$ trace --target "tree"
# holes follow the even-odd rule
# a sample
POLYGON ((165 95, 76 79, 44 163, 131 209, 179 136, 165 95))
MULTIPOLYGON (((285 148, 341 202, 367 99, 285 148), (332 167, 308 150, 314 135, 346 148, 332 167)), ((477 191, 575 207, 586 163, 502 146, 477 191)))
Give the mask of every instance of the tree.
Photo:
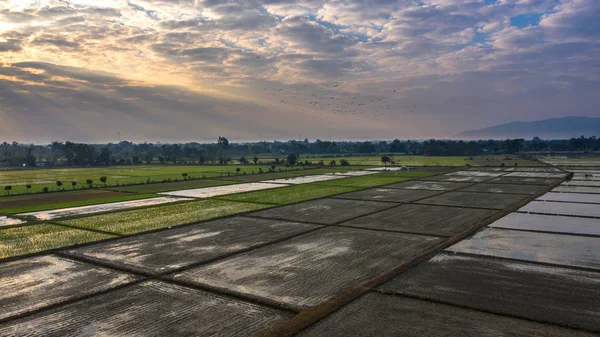
POLYGON ((336 166, 337 164, 335 160, 331 160, 329 163, 330 166, 336 166))
POLYGON ((349 161, 345 159, 341 159, 340 161, 340 165, 343 166, 350 166, 350 165, 349 161))
POLYGON ((105 147, 106 148, 102 148, 100 153, 96 160, 96 164, 101 165, 109 165, 110 163, 111 156, 111 152, 109 148, 105 147))
POLYGON ((387 156, 382 156, 381 158, 381 162, 384 163, 384 166, 387 166, 387 162, 388 164, 391 160, 391 158, 387 156))
POLYGON ((164 164, 165 160, 165 158, 161 156, 159 156, 158 159, 161 164, 164 164))
POLYGON ((223 149, 227 149, 229 146, 229 141, 224 137, 219 136, 218 138, 218 142, 217 143, 219 147, 223 149))
POLYGON ((5 196, 6 194, 10 195, 10 191, 12 190, 12 186, 5 186, 4 188, 5 192, 5 196))
POLYGON ((244 156, 243 156, 238 159, 238 160, 240 164, 244 165, 248 164, 248 161, 246 157, 244 156))
POLYGON ((45 188, 44 186, 42 190, 43 192, 44 193, 48 193, 49 191, 49 189, 46 185, 45 188))
POLYGON ((89 188, 91 189, 93 185, 93 180, 91 179, 87 179, 86 182, 89 188))
POLYGON ((33 146, 31 146, 27 148, 27 154, 25 158, 25 162, 27 166, 34 167, 36 166, 36 157, 32 154, 33 150, 33 146))
POLYGON ((56 181, 56 184, 59 189, 61 189, 62 185, 63 185, 62 181, 56 181))
POLYGON ((27 193, 28 195, 30 188, 31 190, 32 185, 31 184, 27 184, 25 185, 27 193))
POLYGON ((106 176, 102 176, 98 179, 104 184, 102 185, 106 186, 107 178, 106 176))
POLYGON ((239 174, 241 170, 238 166, 236 169, 236 174, 239 174))
POLYGON ((72 189, 75 189, 76 188, 77 182, 76 181, 72 181, 71 183, 72 189))
POLYGON ((298 160, 298 156, 297 155, 292 153, 287 156, 287 163, 292 166, 296 164, 298 160))
POLYGON ((185 181, 187 179, 188 175, 187 173, 182 173, 182 177, 184 178, 185 181))
POLYGON ((149 165, 150 164, 151 164, 154 157, 152 152, 147 152, 144 157, 145 162, 149 165))
POLYGON ((254 156, 253 159, 254 164, 257 164, 259 160, 260 159, 256 156, 254 156))

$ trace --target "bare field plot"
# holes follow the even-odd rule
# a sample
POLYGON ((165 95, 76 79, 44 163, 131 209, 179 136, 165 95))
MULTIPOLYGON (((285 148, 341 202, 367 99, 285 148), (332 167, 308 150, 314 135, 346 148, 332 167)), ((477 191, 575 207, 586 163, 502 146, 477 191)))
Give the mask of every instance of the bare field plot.
POLYGON ((291 222, 243 217, 235 217, 179 228, 164 232, 151 233, 80 248, 66 252, 70 255, 80 256, 112 263, 127 268, 150 273, 164 273, 196 263, 202 262, 269 242, 305 232, 318 228, 318 226, 291 222))
POLYGON ((188 198, 165 197, 156 197, 147 199, 128 201, 110 203, 86 206, 59 209, 26 213, 19 214, 19 215, 33 217, 39 220, 50 220, 58 218, 92 214, 97 213, 115 211, 134 208, 151 206, 169 203, 179 202, 189 200, 188 198))
POLYGON ((470 185, 469 183, 441 182, 429 181, 410 181, 408 182, 403 182, 386 186, 388 188, 396 188, 416 190, 446 191, 458 189, 463 188, 470 185))
POLYGON ((57 222, 64 224, 81 228, 95 229, 123 235, 180 225, 187 224, 210 219, 264 208, 269 206, 258 204, 213 200, 199 201, 160 206, 138 210, 132 210, 61 221, 57 222))
POLYGON ((440 242, 438 238, 422 236, 344 228, 335 228, 329 227, 312 232, 281 243, 248 252, 214 263, 173 274, 174 279, 223 288, 242 294, 264 298, 300 309, 313 307, 326 300, 350 286, 355 285, 366 279, 371 278, 409 259, 419 251, 440 242))
POLYGON ((12 218, 5 216, 0 215, 0 227, 16 225, 25 223, 27 221, 19 220, 21 219, 12 218))
POLYGON ((51 255, 45 255, 14 261, 0 265, 0 304, 0 320, 9 317, 28 312, 61 302, 108 289, 134 281, 136 279, 130 275, 64 258, 51 255))
POLYGON ((488 228, 479 232, 473 236, 448 248, 448 251, 507 258, 517 260, 583 267, 600 270, 600 257, 595 252, 600 251, 600 238, 570 235, 554 234, 488 228))
POLYGON ((600 204, 600 194, 575 193, 564 193, 550 192, 543 195, 535 200, 544 201, 568 202, 577 203, 593 203, 600 204))
POLYGON ((358 331, 363 336, 392 337, 455 336, 474 337, 489 336, 491 332, 498 336, 561 337, 593 337, 594 335, 575 330, 542 324, 530 321, 465 309, 450 305, 439 304, 434 302, 376 293, 369 293, 346 306, 300 333, 297 337, 341 337, 356 336, 358 331), (398 323, 399 317, 402 317, 402 323, 398 323))
MULTIPOLYGON (((600 296, 600 280, 597 273, 588 271, 503 260, 457 255, 439 254, 426 263, 422 263, 397 277, 379 288, 383 293, 404 294, 486 311, 561 325, 565 325, 590 331, 600 331, 600 316, 598 312, 598 300, 600 296)), ((565 336, 588 336, 582 330, 565 336)), ((538 330, 523 335, 546 336, 538 330)), ((550 336, 563 336, 561 332, 570 330, 560 329, 550 336)))
POLYGON ((525 195, 494 193, 480 193, 455 191, 457 192, 448 192, 448 193, 418 201, 417 203, 439 205, 465 207, 473 207, 497 209, 504 209, 521 201, 529 197, 525 195))
POLYGON ((439 236, 451 236, 459 233, 473 226, 475 223, 498 213, 498 212, 490 210, 470 209, 450 207, 407 204, 380 212, 351 220, 340 225, 361 228, 425 234, 439 236))
POLYGON ((208 187, 234 184, 237 182, 225 180, 215 180, 202 179, 198 180, 193 180, 173 182, 147 184, 128 186, 114 187, 109 189, 115 191, 135 193, 155 193, 172 191, 208 187))
POLYGON ((271 180, 266 180, 262 181, 263 183, 284 184, 290 184, 294 185, 301 184, 311 183, 330 180, 340 179, 347 178, 343 176, 329 175, 325 174, 323 175, 318 175, 304 176, 288 178, 271 180))
POLYGON ((600 225, 598 219, 564 216, 535 214, 511 213, 489 225, 489 227, 495 228, 518 229, 522 230, 541 231, 561 233, 579 234, 596 235, 600 236, 600 225))
POLYGON ((541 201, 533 201, 518 210, 519 212, 528 213, 552 214, 570 216, 578 216, 595 217, 600 218, 600 206, 593 204, 571 203, 560 203, 541 201))
POLYGON ((379 187, 377 188, 352 192, 337 196, 336 198, 357 200, 380 201, 402 203, 404 203, 418 200, 433 196, 441 193, 440 191, 422 190, 397 189, 391 188, 379 187))
POLYGON ((555 192, 576 193, 583 193, 600 194, 600 187, 580 186, 569 186, 562 185, 558 186, 551 191, 555 192))
POLYGON ((145 282, 29 316, 0 326, 0 336, 15 336, 32 334, 47 336, 74 336, 85 335, 108 336, 222 336, 243 337, 253 335, 287 317, 285 313, 253 304, 203 291, 157 281, 145 282))
POLYGON ((199 198, 207 198, 225 195, 247 192, 264 190, 284 187, 287 185, 264 183, 260 182, 258 183, 248 183, 202 188, 176 191, 164 192, 160 194, 173 196, 199 198))
POLYGON ((295 221, 300 219, 304 221, 327 225, 349 220, 353 218, 389 208, 394 207, 396 204, 376 202, 327 198, 325 199, 315 200, 293 205, 289 205, 261 211, 253 213, 251 215, 275 219, 279 219, 295 221))

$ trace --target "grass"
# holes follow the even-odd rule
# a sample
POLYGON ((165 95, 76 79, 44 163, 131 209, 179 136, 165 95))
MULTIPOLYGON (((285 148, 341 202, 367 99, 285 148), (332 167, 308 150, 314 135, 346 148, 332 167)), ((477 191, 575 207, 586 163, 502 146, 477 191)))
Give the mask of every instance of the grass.
POLYGON ((220 200, 224 200, 242 202, 255 202, 281 205, 291 203, 324 197, 332 195, 340 194, 354 191, 360 188, 341 186, 322 186, 314 184, 303 184, 293 186, 261 191, 243 193, 220 197, 216 198, 220 200))
MULTIPOLYGON (((334 167, 326 167, 322 168, 293 171, 275 172, 266 174, 250 175, 240 175, 236 176, 224 177, 222 179, 226 180, 244 182, 250 182, 294 177, 301 176, 315 175, 331 173, 338 172, 346 172, 351 170, 364 169, 364 167, 341 167, 338 166, 334 167)), ((219 180, 222 178, 218 178, 219 180)))
POLYGON ((138 185, 109 188, 110 190, 122 192, 143 193, 157 193, 171 191, 217 186, 235 184, 236 182, 225 180, 191 180, 187 181, 183 181, 162 183, 138 185))
MULTIPOLYGON (((63 168, 21 169, 0 171, 0 187, 3 192, 3 187, 9 185, 13 187, 11 193, 16 194, 27 193, 26 184, 31 184, 30 193, 40 193, 45 186, 51 191, 59 190, 55 181, 63 181, 63 188, 69 189, 71 181, 76 181, 79 188, 86 186, 86 179, 93 179, 95 187, 102 187, 99 178, 106 175, 108 185, 113 186, 117 184, 137 184, 144 183, 149 179, 153 181, 161 181, 165 179, 183 179, 182 174, 187 173, 189 177, 202 178, 203 176, 208 178, 234 176, 238 167, 242 173, 250 174, 253 170, 257 174, 260 168, 266 173, 271 166, 265 165, 174 165, 170 166, 164 165, 140 165, 136 166, 113 167, 91 168, 63 168)), ((293 170, 302 170, 300 167, 293 170)), ((283 171, 288 169, 281 167, 283 171)))
POLYGON ((152 198, 158 196, 151 194, 126 194, 101 196, 103 195, 101 193, 97 193, 99 197, 77 200, 77 199, 70 201, 59 201, 55 202, 42 200, 38 203, 33 202, 33 203, 27 205, 7 207, 2 207, 0 202, 0 210, 5 213, 12 214, 25 213, 65 208, 103 204, 115 202, 129 201, 152 198))
POLYGON ((45 224, 35 225, 4 229, 0 230, 0 258, 5 258, 68 246, 111 238, 112 236, 105 234, 82 230, 68 228, 60 226, 45 224))
POLYGON ((85 229, 95 229, 122 235, 130 234, 162 228, 192 223, 213 218, 265 208, 269 206, 259 204, 234 202, 218 200, 204 200, 200 201, 183 203, 136 210, 132 210, 68 220, 58 221, 58 223, 85 229))
MULTIPOLYGON (((408 177, 398 176, 391 176, 376 174, 378 175, 367 176, 363 176, 347 178, 335 180, 325 181, 313 183, 316 185, 331 186, 339 186, 352 187, 365 188, 395 183, 413 179, 408 177)), ((429 175, 423 175, 423 177, 430 176, 429 175)))

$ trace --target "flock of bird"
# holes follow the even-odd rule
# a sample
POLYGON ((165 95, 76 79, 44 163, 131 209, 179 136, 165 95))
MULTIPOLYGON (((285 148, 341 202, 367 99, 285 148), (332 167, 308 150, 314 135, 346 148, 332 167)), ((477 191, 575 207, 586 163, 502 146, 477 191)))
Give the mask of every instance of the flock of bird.
MULTIPOLYGON (((334 126, 349 121, 372 120, 386 120, 390 117, 395 117, 415 112, 416 105, 398 104, 397 89, 391 90, 388 97, 362 95, 358 93, 351 95, 337 93, 336 89, 342 84, 336 81, 325 85, 317 85, 313 87, 305 84, 300 87, 290 89, 278 87, 263 87, 261 98, 265 100, 270 100, 287 106, 298 114, 319 122, 330 123, 334 126)), ((285 119, 286 115, 281 115, 279 119, 285 119)), ((245 81, 237 82, 243 86, 245 81)), ((260 107, 259 103, 255 105, 256 109, 260 107)))

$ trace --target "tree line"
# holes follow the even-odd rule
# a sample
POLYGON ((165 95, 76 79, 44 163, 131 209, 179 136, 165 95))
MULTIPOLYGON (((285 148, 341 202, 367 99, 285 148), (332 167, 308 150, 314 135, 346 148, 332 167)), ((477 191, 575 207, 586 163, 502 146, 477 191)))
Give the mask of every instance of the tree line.
POLYGON ((471 156, 483 154, 513 154, 521 152, 542 151, 600 151, 600 141, 594 136, 588 138, 582 137, 565 140, 543 140, 536 137, 531 140, 518 139, 469 141, 443 140, 412 141, 408 140, 349 142, 351 141, 327 141, 317 140, 313 142, 292 140, 285 142, 230 143, 225 137, 219 137, 215 143, 205 144, 194 142, 175 144, 121 142, 104 144, 90 144, 71 142, 54 142, 48 145, 32 145, 5 142, 0 144, 0 166, 35 166, 41 162, 52 166, 133 165, 157 163, 166 164, 227 164, 235 160, 243 164, 257 163, 265 156, 276 158, 281 157, 281 162, 285 163, 287 154, 302 154, 302 157, 363 155, 387 153, 396 154, 437 156, 471 156))

